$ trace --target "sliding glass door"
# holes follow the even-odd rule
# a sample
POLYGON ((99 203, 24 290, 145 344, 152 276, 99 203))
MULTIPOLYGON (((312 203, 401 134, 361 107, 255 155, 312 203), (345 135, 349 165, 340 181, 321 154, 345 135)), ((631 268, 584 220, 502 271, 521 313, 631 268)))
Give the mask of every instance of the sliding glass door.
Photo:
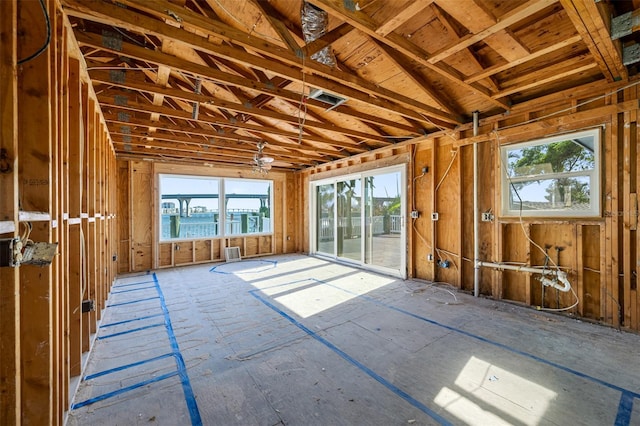
POLYGON ((364 263, 385 268, 395 269, 402 265, 405 251, 403 247, 404 235, 404 216, 402 186, 402 175, 400 171, 365 177, 365 195, 366 226, 364 263))
POLYGON ((360 261, 362 256, 362 247, 361 204, 361 178, 337 181, 336 186, 337 190, 336 194, 337 202, 337 256, 356 261, 360 261))
POLYGON ((329 184, 317 185, 315 188, 315 206, 316 204, 315 219, 317 232, 316 237, 315 251, 322 254, 333 255, 335 250, 334 224, 335 218, 335 185, 331 183, 329 184))
POLYGON ((404 219, 405 206, 405 169, 403 165, 364 173, 329 179, 312 183, 312 221, 314 228, 311 233, 313 240, 312 245, 316 254, 363 265, 402 276, 406 275, 406 259, 404 219))

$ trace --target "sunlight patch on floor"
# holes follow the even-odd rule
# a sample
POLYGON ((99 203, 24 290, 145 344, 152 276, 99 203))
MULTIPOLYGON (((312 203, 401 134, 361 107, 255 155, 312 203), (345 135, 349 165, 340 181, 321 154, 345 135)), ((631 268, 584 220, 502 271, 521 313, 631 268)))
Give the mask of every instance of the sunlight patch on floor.
POLYGON ((341 304, 394 282, 392 278, 378 276, 364 272, 360 272, 334 280, 321 281, 310 279, 262 289, 262 292, 300 317, 306 318, 335 307, 341 304))
POLYGON ((537 425, 543 417, 549 406, 551 401, 557 397, 556 393, 521 376, 472 356, 457 377, 452 388, 443 387, 434 400, 439 405, 462 421, 469 424, 490 424, 494 425, 519 423, 529 425, 537 425))

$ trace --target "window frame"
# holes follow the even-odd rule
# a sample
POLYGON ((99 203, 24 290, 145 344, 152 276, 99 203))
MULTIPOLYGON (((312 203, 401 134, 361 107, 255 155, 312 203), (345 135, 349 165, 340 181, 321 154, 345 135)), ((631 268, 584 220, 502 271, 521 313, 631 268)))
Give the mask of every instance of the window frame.
POLYGON ((600 128, 595 128, 557 135, 549 137, 510 144, 500 145, 501 171, 500 175, 501 195, 501 215, 505 217, 563 218, 597 218, 601 217, 601 148, 602 132, 600 128), (509 152, 519 149, 550 144, 578 138, 593 137, 593 145, 594 165, 593 169, 577 171, 545 173, 537 173, 525 176, 508 176, 508 158, 509 152), (588 177, 590 201, 590 208, 585 210, 555 209, 550 208, 536 210, 522 209, 520 207, 510 208, 511 183, 550 180, 564 177, 588 177))
MULTIPOLYGON (((155 210, 158 218, 158 239, 159 243, 167 243, 183 241, 202 240, 230 238, 241 238, 251 236, 266 236, 274 234, 274 191, 275 185, 273 179, 257 179, 222 176, 212 176, 194 175, 175 173, 158 173, 158 193, 157 197, 160 208, 155 210), (202 236, 167 238, 163 237, 163 223, 162 218, 165 200, 162 199, 163 193, 162 182, 164 178, 172 178, 193 179, 210 181, 217 181, 218 215, 217 234, 202 236), (268 203, 270 223, 269 224, 269 231, 263 232, 227 232, 226 190, 228 181, 248 183, 255 182, 268 183, 268 203)), ((211 198, 216 198, 214 193, 211 198)))

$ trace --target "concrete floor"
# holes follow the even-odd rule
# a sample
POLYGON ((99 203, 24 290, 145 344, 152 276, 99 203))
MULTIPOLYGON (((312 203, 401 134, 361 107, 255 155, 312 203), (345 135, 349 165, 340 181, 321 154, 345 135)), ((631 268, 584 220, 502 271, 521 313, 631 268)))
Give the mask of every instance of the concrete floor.
POLYGON ((519 425, 640 425, 640 336, 560 316, 453 292, 450 288, 392 278, 315 258, 295 255, 269 257, 232 263, 186 267, 121 277, 114 286, 94 346, 68 416, 68 425, 430 425, 434 424, 519 425))

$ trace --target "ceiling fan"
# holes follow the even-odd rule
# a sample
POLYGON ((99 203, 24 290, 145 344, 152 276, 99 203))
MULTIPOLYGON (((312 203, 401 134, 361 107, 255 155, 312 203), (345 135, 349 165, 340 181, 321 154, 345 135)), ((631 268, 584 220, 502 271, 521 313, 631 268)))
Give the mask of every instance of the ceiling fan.
POLYGON ((257 143, 257 152, 254 156, 253 161, 253 171, 257 173, 266 174, 271 169, 274 158, 267 156, 262 152, 267 143, 263 141, 257 143))

